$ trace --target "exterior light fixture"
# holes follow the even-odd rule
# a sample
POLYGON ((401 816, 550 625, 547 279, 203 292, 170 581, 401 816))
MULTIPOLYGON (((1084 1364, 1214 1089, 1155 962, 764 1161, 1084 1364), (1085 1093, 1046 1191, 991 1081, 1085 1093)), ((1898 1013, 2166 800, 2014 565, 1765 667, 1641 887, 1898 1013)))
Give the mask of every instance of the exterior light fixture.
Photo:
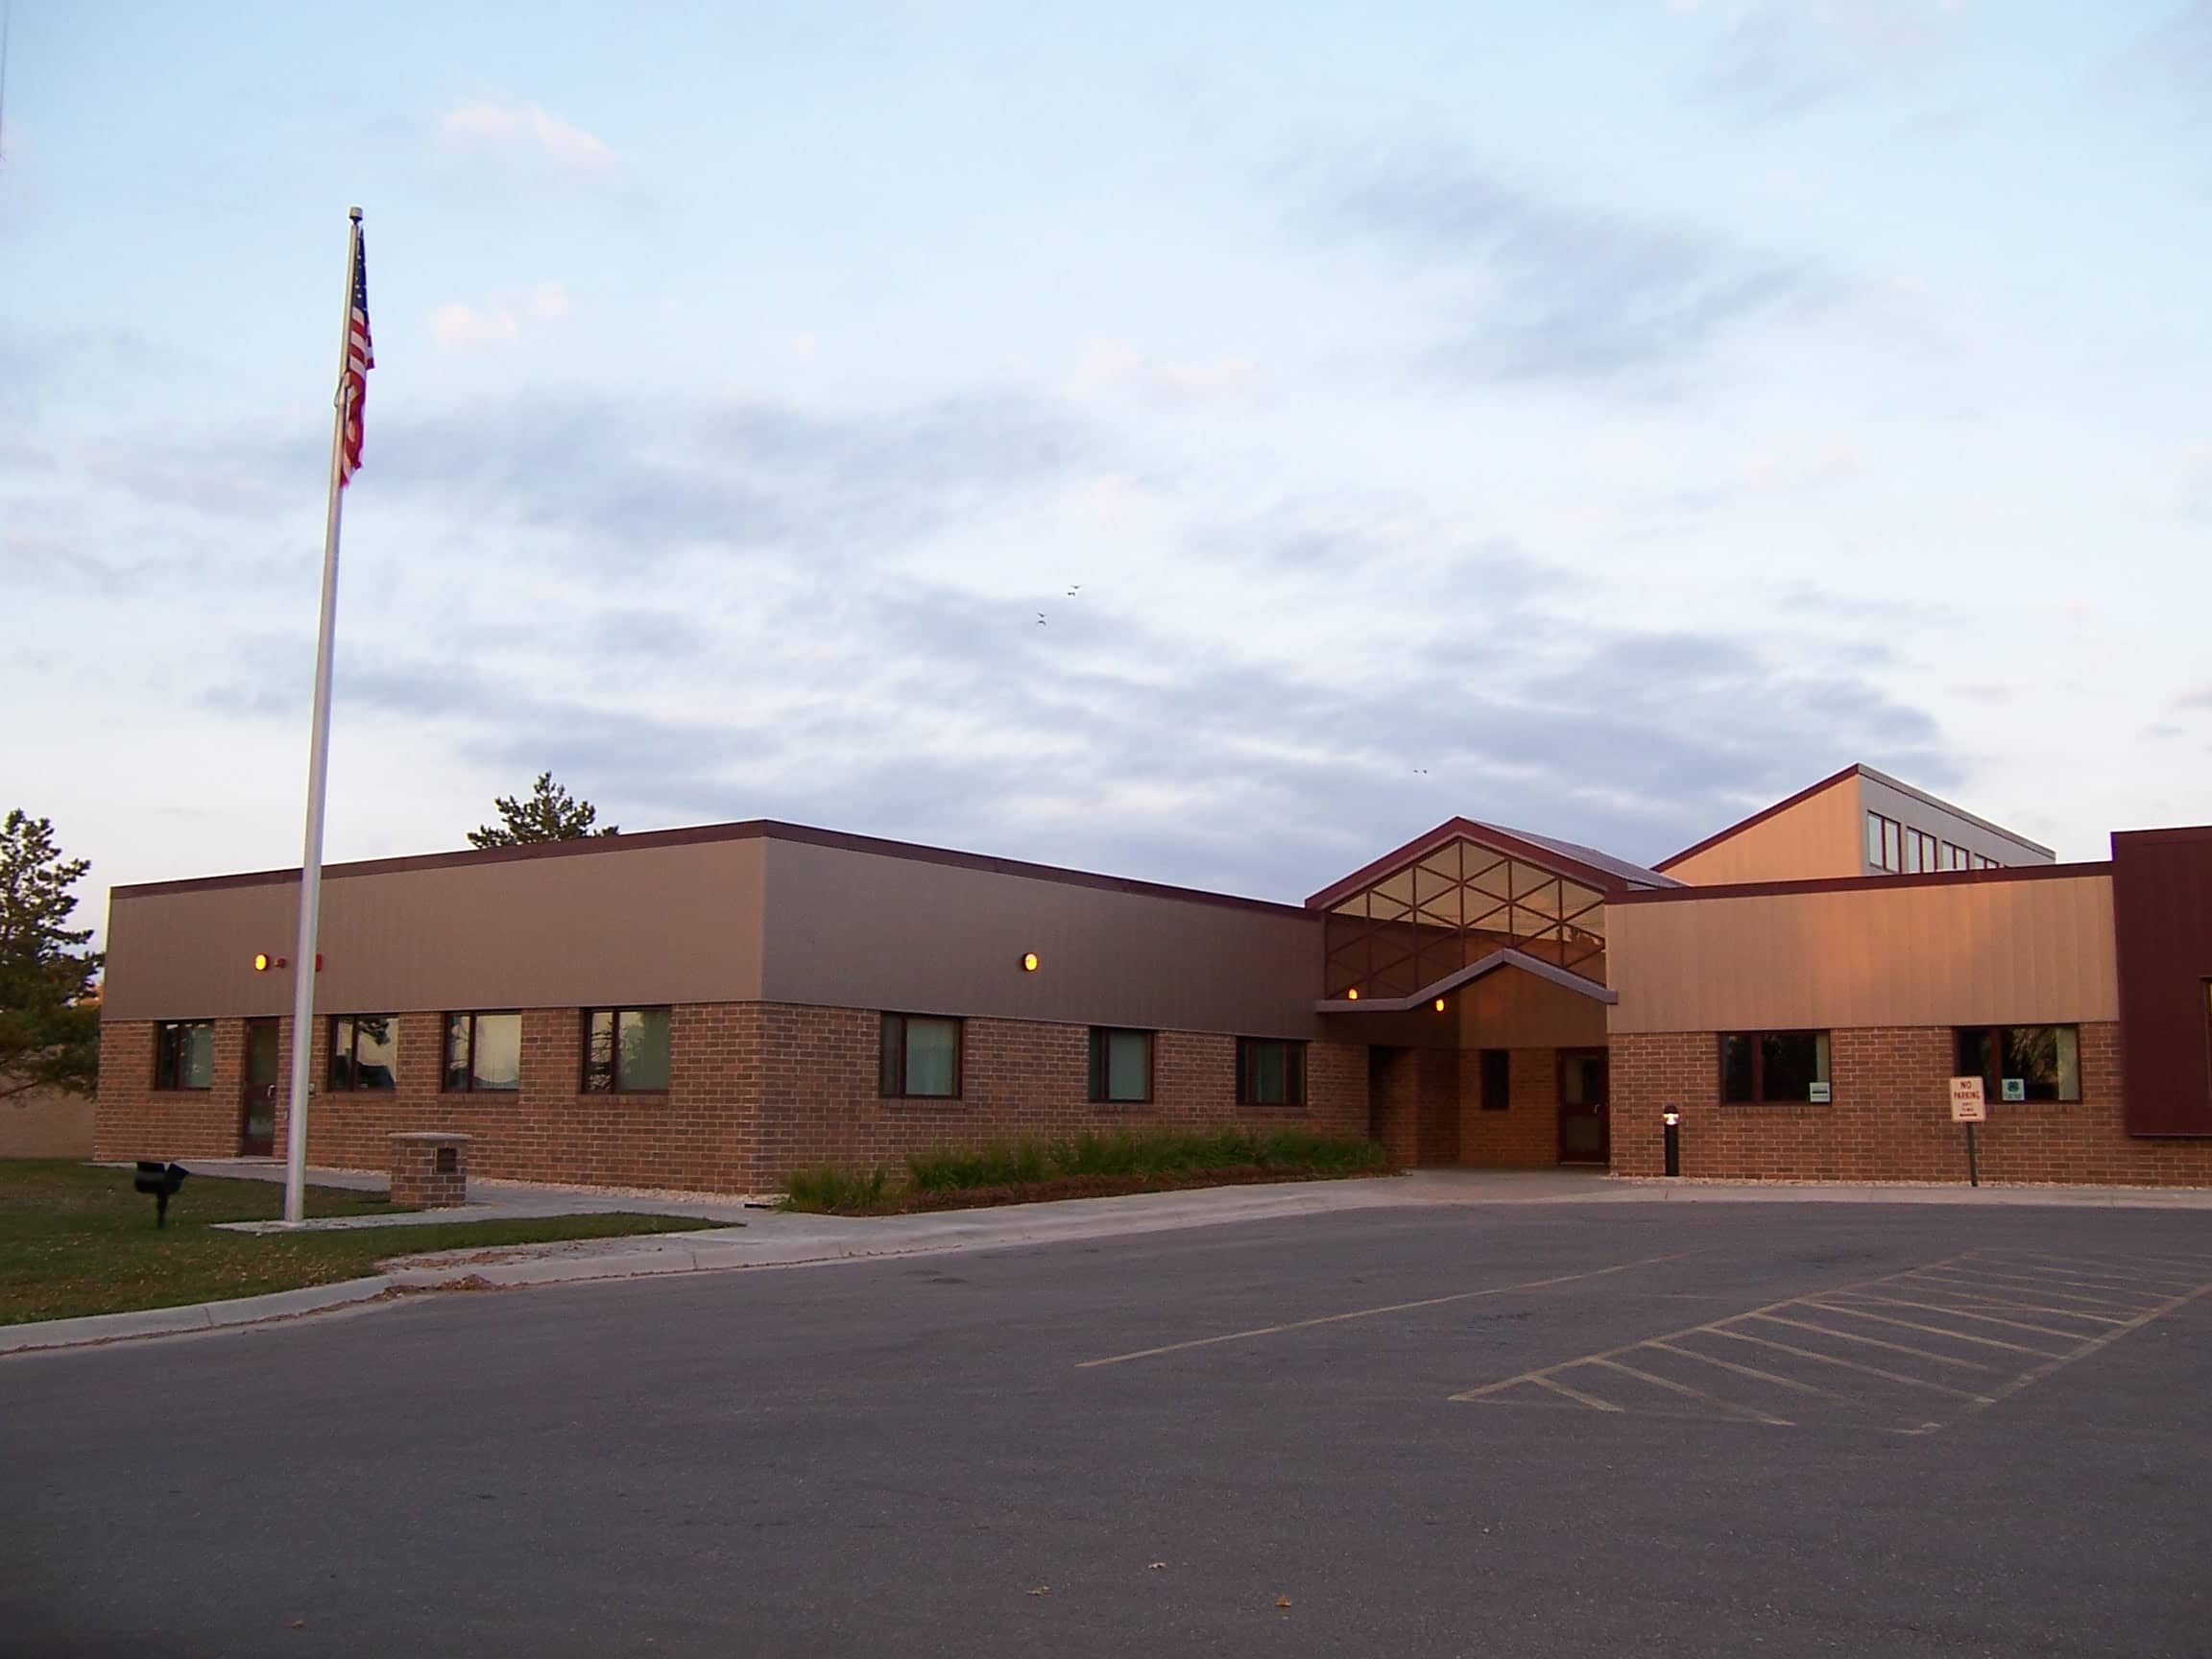
POLYGON ((1434 1011, 1441 1013, 1446 1011, 1446 1000, 1442 998, 1436 998, 1432 1004, 1434 1011))
POLYGON ((284 969, 288 964, 284 957, 272 955, 266 952, 256 952, 252 959, 252 968, 255 973, 263 973, 275 969, 284 969))
POLYGON ((1040 959, 1036 952, 1031 951, 1023 954, 1021 960, 1021 968, 1025 973, 1034 973, 1039 969, 1040 959))
POLYGON ((1353 987, 1348 989, 1345 995, 1347 1000, 1358 1000, 1360 993, 1357 987, 1353 987))

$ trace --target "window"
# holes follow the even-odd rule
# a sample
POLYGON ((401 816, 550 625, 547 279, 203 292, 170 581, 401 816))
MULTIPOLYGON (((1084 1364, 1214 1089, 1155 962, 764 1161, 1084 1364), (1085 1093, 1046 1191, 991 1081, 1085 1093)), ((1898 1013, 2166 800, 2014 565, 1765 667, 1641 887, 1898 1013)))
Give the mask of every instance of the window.
POLYGON ((1090 1032, 1089 1068, 1089 1097, 1093 1102, 1143 1103, 1152 1099, 1153 1033, 1140 1030, 1094 1027, 1090 1032))
POLYGON ((331 1046, 328 1086, 332 1091, 391 1090, 396 1088, 397 1017, 390 1015, 372 1016, 342 1016, 331 1020, 331 1046))
POLYGON ((1237 1046, 1236 1069, 1237 1098, 1239 1105, 1304 1105, 1306 1045, 1302 1042, 1267 1039, 1238 1038, 1237 1046))
POLYGON ((962 1071, 962 1022, 951 1018, 885 1014, 882 1018, 879 1046, 879 1094, 894 1098, 956 1098, 960 1095, 962 1071))
POLYGON ((1508 1050, 1493 1048, 1480 1050, 1479 1103, 1481 1111, 1504 1111, 1510 1108, 1510 1056, 1508 1050))
POLYGON ((445 1016, 442 1088, 448 1092, 512 1092, 518 1089, 522 1017, 517 1013, 456 1013, 445 1016))
POLYGON ((1981 869, 1994 869, 1999 867, 1999 861, 1991 856, 1977 855, 1975 867, 1981 869))
POLYGON ((211 1088, 213 1066, 213 1022, 167 1022, 156 1024, 154 1088, 158 1091, 204 1090, 211 1088))
POLYGON ((585 1015, 582 1088, 587 1092, 662 1093, 669 1087, 671 1010, 661 1008, 589 1010, 585 1015))
POLYGON ((1866 815, 1867 825, 1867 861, 1874 869, 1894 873, 1905 870, 1905 837, 1908 833, 1898 822, 1870 810, 1866 815))
POLYGON ((1734 1103, 1826 1102, 1830 1085, 1830 1037, 1824 1030, 1725 1034, 1720 1040, 1721 1099, 1734 1103))
POLYGON ((1983 1077, 1986 1100, 1994 1104, 2008 1101, 2076 1102, 2081 1100, 2078 1027, 2071 1024, 1958 1029, 1955 1035, 1955 1075, 1983 1077))

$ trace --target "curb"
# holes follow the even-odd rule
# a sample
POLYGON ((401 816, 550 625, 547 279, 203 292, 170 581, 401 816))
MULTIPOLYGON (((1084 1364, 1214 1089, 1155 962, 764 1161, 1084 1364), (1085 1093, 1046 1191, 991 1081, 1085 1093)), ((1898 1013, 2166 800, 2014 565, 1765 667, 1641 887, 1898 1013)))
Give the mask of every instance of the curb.
POLYGON ((44 1321, 0 1329, 0 1355, 78 1346, 248 1325, 370 1300, 395 1287, 397 1276, 377 1276, 218 1302, 44 1321))

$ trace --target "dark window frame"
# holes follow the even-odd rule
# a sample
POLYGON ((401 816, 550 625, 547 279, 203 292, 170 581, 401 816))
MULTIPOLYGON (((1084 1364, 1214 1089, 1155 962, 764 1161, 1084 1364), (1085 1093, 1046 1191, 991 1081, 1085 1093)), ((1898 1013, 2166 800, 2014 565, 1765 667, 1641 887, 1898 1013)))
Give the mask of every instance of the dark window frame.
POLYGON ((1305 1040, 1238 1037, 1236 1052, 1236 1093, 1238 1105, 1299 1110, 1307 1106, 1307 1044, 1305 1040), (1251 1058, 1258 1049, 1277 1046, 1283 1050, 1284 1099, 1272 1101, 1255 1098, 1253 1088, 1255 1069, 1251 1058))
MULTIPOLYGON (((2082 1076, 2079 1022, 2050 1022, 2032 1023, 1954 1028, 1954 1075, 1981 1075, 1984 1085, 1984 1099, 1989 1106, 2035 1104, 2080 1104, 2086 1094, 2082 1076), (2062 1069, 2058 1080, 2048 1086, 2056 1092, 2049 1094, 2027 1094, 2021 1101, 2005 1101, 2002 1089, 2009 1032, 2073 1031, 2074 1035, 2073 1094, 2066 1094, 2066 1080, 2062 1069), (1966 1070, 1968 1040, 1978 1043, 1981 1062, 1975 1070, 1966 1070)), ((2023 1076, 2024 1085, 2034 1087, 2023 1076)))
POLYGON ((1503 1048, 1484 1048, 1479 1051, 1479 1110, 1486 1112, 1503 1112, 1510 1109, 1511 1076, 1510 1050, 1503 1048))
POLYGON ((880 1017, 878 1053, 878 1098, 931 1101, 958 1101, 964 1098, 965 1073, 965 1021, 963 1017, 884 1012, 880 1017), (918 1021, 951 1026, 953 1043, 951 1087, 949 1093, 915 1094, 908 1089, 906 1035, 910 1022, 918 1021))
POLYGON ((476 1080, 474 1062, 477 1046, 477 1022, 485 1017, 517 1019, 519 1035, 520 1010, 488 1010, 447 1011, 443 1017, 440 1089, 441 1094, 516 1094, 520 1091, 519 1065, 519 1045, 517 1054, 517 1080, 514 1085, 503 1087, 484 1085, 476 1080), (454 1065, 453 1040, 455 1021, 467 1021, 467 1058, 463 1082, 456 1084, 451 1081, 454 1065))
POLYGON ((398 1087, 397 1058, 399 1018, 397 1014, 356 1014, 328 1016, 326 1027, 326 1064, 325 1070, 325 1087, 328 1093, 395 1093, 398 1087), (390 1083, 362 1083, 358 1053, 361 1022, 365 1021, 388 1022, 395 1051, 390 1083), (342 1083, 338 1077, 339 1061, 338 1029, 342 1023, 349 1028, 349 1040, 343 1054, 348 1076, 342 1083))
POLYGON ((1141 1106, 1156 1103, 1157 1032, 1151 1029, 1094 1025, 1090 1028, 1088 1044, 1088 1078, 1089 1099, 1093 1104, 1108 1106, 1141 1106), (1113 1036, 1134 1036, 1142 1038, 1144 1044, 1144 1070, 1142 1092, 1138 1097, 1112 1096, 1109 1042, 1113 1036))
POLYGON ((215 1022, 211 1020, 156 1022, 153 1091, 156 1093, 203 1093, 213 1089, 213 1038, 215 1022), (200 1084, 180 1082, 186 1033, 204 1028, 208 1032, 209 1060, 208 1082, 200 1084))
POLYGON ((580 1094, 610 1094, 660 1097, 668 1094, 673 1081, 673 1004, 645 1004, 588 1008, 581 1010, 578 1090, 580 1094), (652 1013, 668 1013, 669 1052, 667 1058, 668 1082, 641 1087, 626 1084, 622 1077, 621 1023, 623 1015, 642 1015, 652 1013), (609 1021, 608 1080, 604 1083, 593 1082, 592 1022, 603 1014, 609 1021))
POLYGON ((1717 1081, 1719 1101, 1726 1105, 1825 1105, 1834 1104, 1833 1031, 1823 1028, 1778 1028, 1718 1033, 1717 1051, 1717 1081), (1807 1084, 1826 1084, 1831 1094, 1828 1102, 1815 1102, 1810 1098, 1810 1089, 1799 1094, 1770 1095, 1767 1091, 1766 1046, 1768 1039, 1805 1037, 1814 1041, 1814 1059, 1807 1084), (1738 1041, 1747 1043, 1750 1061, 1750 1094, 1731 1094, 1729 1044, 1738 1041))

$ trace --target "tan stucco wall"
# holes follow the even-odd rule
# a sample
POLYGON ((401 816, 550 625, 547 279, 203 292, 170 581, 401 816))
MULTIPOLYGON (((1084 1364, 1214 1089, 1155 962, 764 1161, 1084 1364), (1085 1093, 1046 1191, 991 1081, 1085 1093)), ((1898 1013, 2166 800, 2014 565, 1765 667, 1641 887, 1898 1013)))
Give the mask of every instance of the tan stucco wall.
POLYGON ((1609 911, 1610 980, 1620 998, 1608 1022, 1613 1033, 2104 1021, 2118 1018, 2109 874, 2022 879, 1883 880, 1837 891, 1701 897, 1616 904, 1609 911))
POLYGON ((1692 885, 1860 876, 1863 869, 1863 821, 1859 805, 1858 777, 1845 777, 1789 807, 1666 868, 1665 874, 1692 885))
POLYGON ((1120 891, 778 839, 768 843, 764 996, 774 1002, 1310 1038, 1325 1034, 1310 1006, 1322 992, 1321 915, 1120 891), (1032 950, 1041 958, 1039 971, 1025 974, 1019 964, 1032 950))
MULTIPOLYGON (((760 996, 761 840, 707 842, 360 874, 332 871, 324 881, 318 1009, 333 1013, 751 1000, 760 996)), ((115 895, 110 902, 105 1013, 120 1021, 288 1013, 294 994, 293 971, 253 973, 252 954, 292 955, 299 894, 295 878, 263 883, 115 895)))

